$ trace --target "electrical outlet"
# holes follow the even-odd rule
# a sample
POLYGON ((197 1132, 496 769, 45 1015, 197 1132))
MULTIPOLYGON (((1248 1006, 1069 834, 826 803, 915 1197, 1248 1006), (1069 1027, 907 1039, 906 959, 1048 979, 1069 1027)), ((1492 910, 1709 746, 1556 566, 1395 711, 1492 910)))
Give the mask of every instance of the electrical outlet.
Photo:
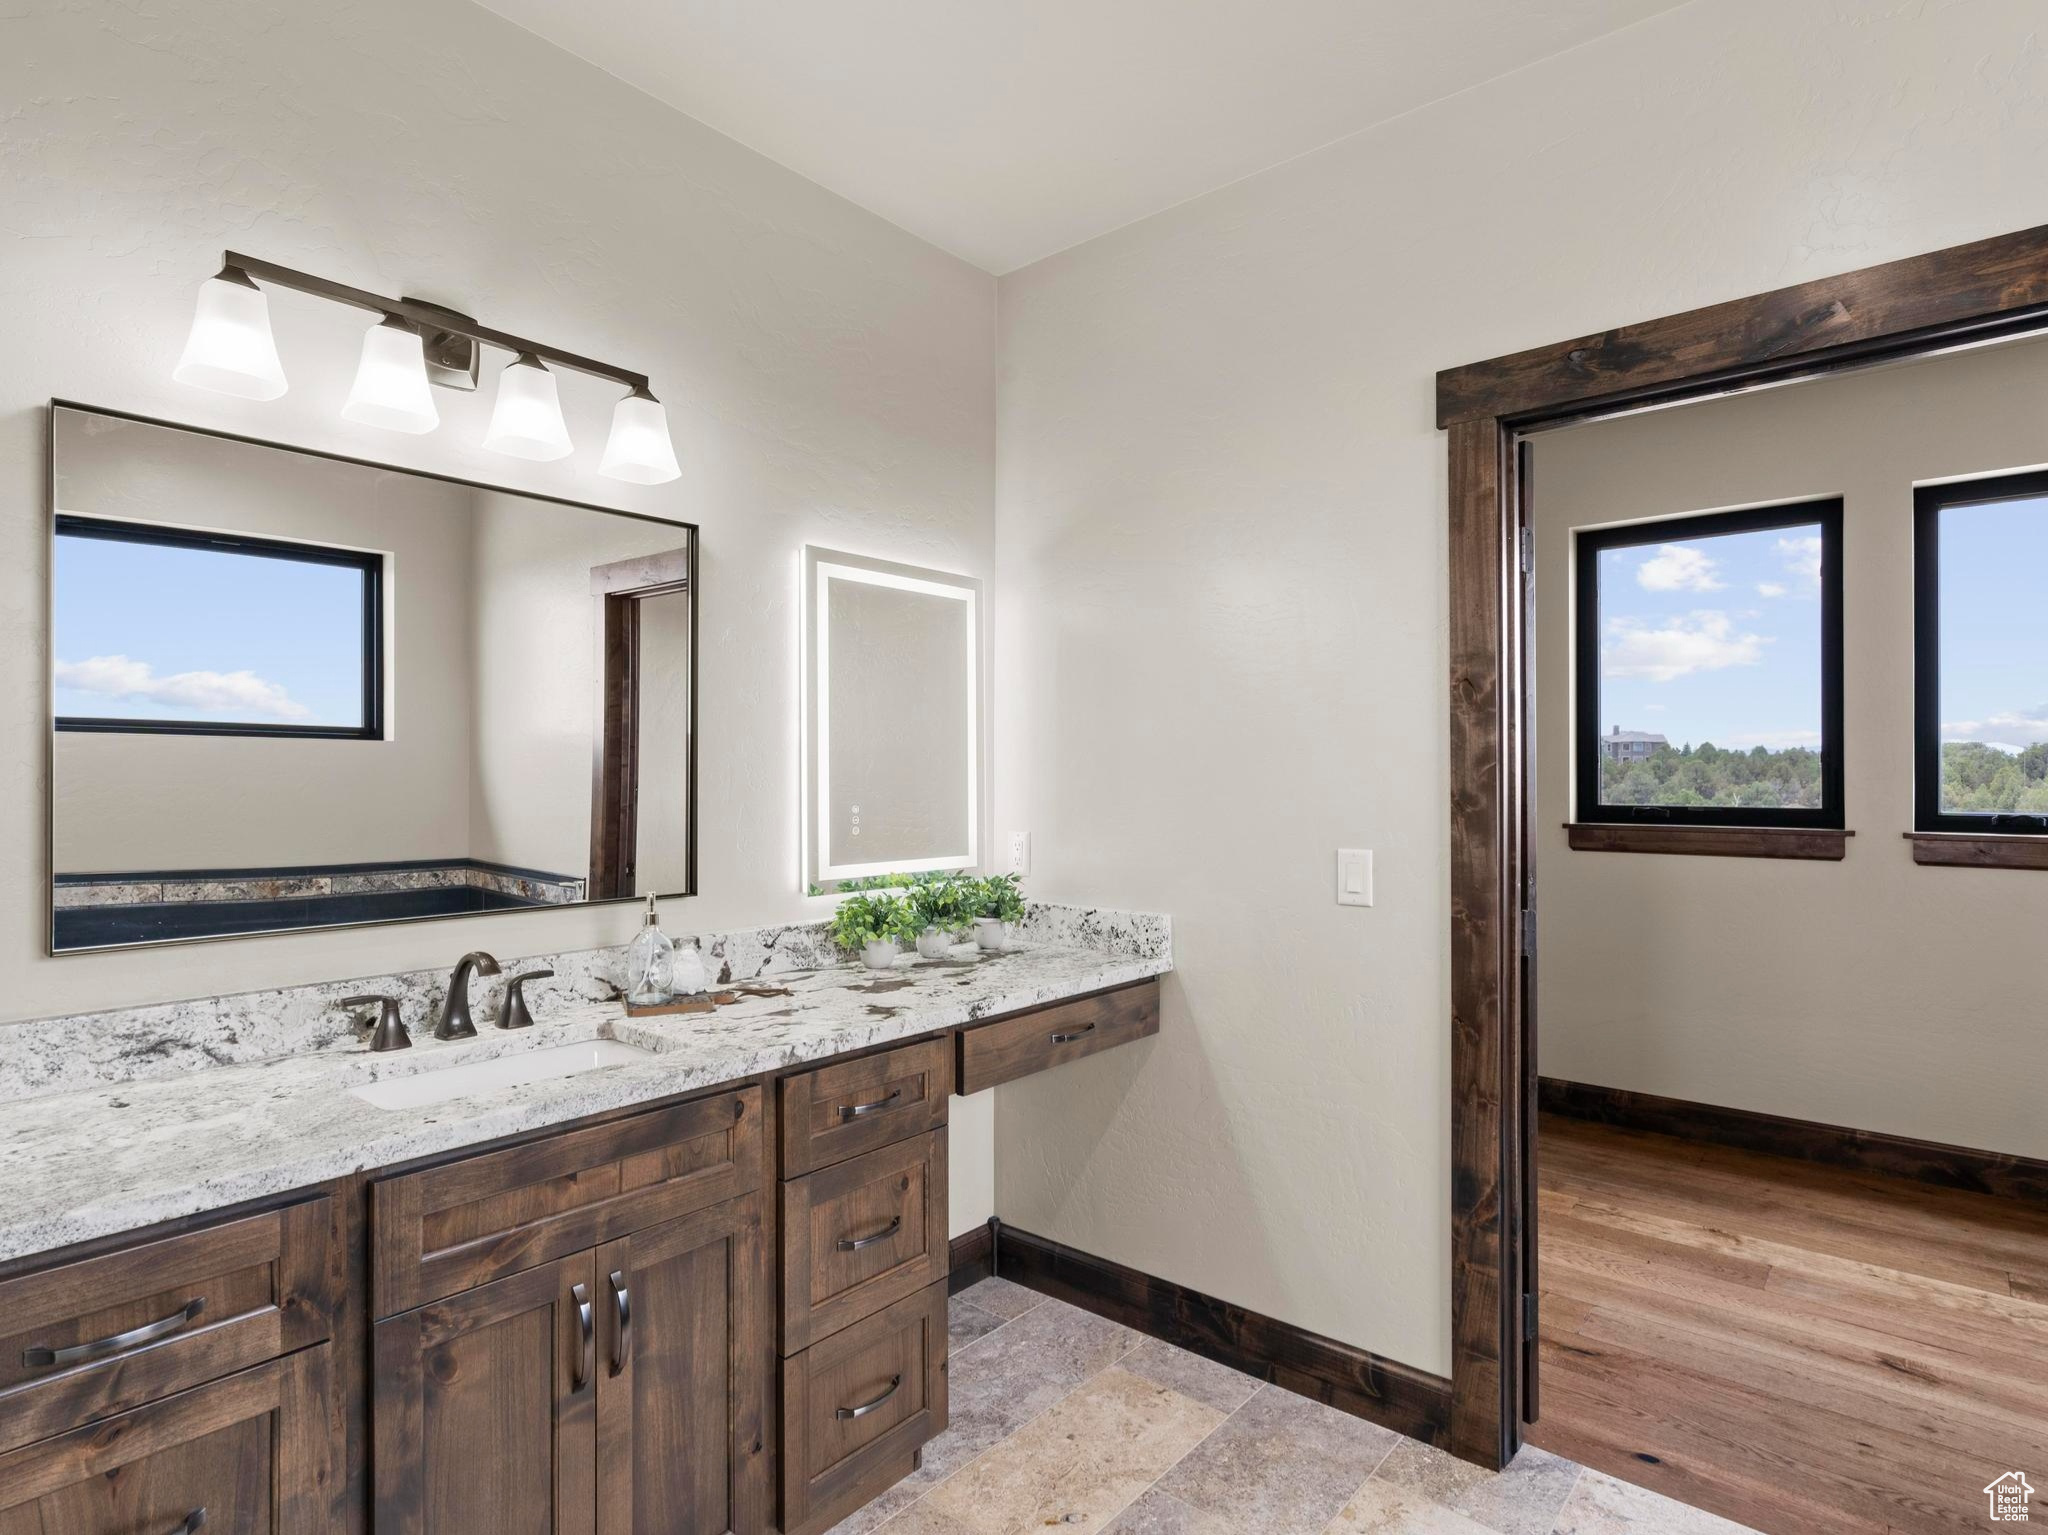
POLYGON ((1337 853, 1337 879, 1336 898, 1338 904, 1371 907, 1374 903, 1373 854, 1371 850, 1339 849, 1337 853))
POLYGON ((1030 874, 1031 854, 1031 840, 1029 831, 1014 831, 1009 834, 1008 872, 1019 875, 1030 874))

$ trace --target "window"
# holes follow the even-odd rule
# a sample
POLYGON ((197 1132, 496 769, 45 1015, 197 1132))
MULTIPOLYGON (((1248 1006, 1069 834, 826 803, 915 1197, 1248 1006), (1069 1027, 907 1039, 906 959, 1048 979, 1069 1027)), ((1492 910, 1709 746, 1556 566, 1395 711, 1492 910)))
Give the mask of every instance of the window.
POLYGON ((2048 834, 2048 631, 2043 628, 2043 609, 2048 603, 2048 473, 2032 473, 1920 488, 1916 493, 1916 828, 1921 831, 2048 834))
POLYGON ((378 739, 383 736, 382 559, 379 554, 66 515, 56 518, 53 584, 53 700, 58 730, 378 739))
POLYGON ((1584 822, 1843 828, 1842 772, 1841 501, 1833 499, 1581 532, 1576 538, 1576 816, 1584 822))

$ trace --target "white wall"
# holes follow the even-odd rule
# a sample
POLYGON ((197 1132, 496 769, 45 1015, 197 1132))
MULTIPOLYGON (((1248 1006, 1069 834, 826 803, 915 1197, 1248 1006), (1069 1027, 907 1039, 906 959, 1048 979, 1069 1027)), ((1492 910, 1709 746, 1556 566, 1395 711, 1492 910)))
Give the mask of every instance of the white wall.
POLYGON ((453 0, 373 0, 343 7, 177 0, 147 6, 29 0, 0 8, 0 356, 0 867, 0 1019, 441 964, 475 945, 510 954, 625 940, 636 920, 630 908, 492 915, 463 921, 54 959, 43 956, 45 640, 43 402, 58 395, 702 524, 701 899, 668 910, 677 932, 809 916, 796 884, 795 558, 806 540, 986 575, 990 559, 994 381, 993 281, 476 7, 453 0), (615 391, 566 374, 560 384, 578 451, 557 465, 533 465, 480 450, 492 395, 437 392, 443 427, 418 439, 341 422, 364 319, 288 293, 270 301, 291 392, 272 404, 238 402, 171 383, 197 286, 229 247, 360 285, 449 303, 498 326, 647 371, 667 404, 685 476, 663 488, 621 486, 594 473, 615 391))
POLYGON ((1010 1222, 1429 1370, 1449 1367, 1445 443, 1431 422, 1436 369, 2048 220, 2048 57, 2034 0, 1902 5, 1874 0, 1721 0, 1685 7, 1190 203, 1003 279, 997 516, 997 828, 1033 830, 1037 893, 1173 912, 1177 963, 1158 1040, 998 1091, 997 1211, 1010 1222), (1334 848, 1378 850, 1378 905, 1365 911, 1332 904, 1334 848))
POLYGON ((67 411, 60 422, 56 460, 59 505, 68 512, 375 550, 387 556, 390 594, 388 738, 375 742, 223 736, 62 733, 56 737, 55 863, 65 873, 280 867, 465 856, 470 852, 471 642, 468 610, 471 491, 446 483, 67 411))
POLYGON ((2041 1027, 2039 934, 2047 889, 2024 872, 1917 866, 1902 835, 1913 827, 1913 485, 2048 463, 2048 342, 2030 342, 1583 427, 1535 439, 1533 475, 1538 597, 1538 888, 1540 892, 1539 1051, 1545 1075, 2035 1157, 2048 1155, 2039 1084, 2048 1079, 2048 1032, 2041 1027), (1561 828, 1570 815, 1571 535, 1575 528, 1828 494, 1844 497, 1845 805, 1852 837, 1845 861, 1806 863, 1572 852, 1561 828))

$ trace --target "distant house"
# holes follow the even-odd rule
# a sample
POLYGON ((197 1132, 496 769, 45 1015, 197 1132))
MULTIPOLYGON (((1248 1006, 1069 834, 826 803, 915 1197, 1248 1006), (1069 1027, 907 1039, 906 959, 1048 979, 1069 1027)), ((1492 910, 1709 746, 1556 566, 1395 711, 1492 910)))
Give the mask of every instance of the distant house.
POLYGON ((1668 739, 1660 734, 1636 731, 1625 731, 1617 726, 1609 736, 1601 739, 1602 754, 1610 761, 1628 763, 1646 759, 1658 750, 1668 746, 1668 739))

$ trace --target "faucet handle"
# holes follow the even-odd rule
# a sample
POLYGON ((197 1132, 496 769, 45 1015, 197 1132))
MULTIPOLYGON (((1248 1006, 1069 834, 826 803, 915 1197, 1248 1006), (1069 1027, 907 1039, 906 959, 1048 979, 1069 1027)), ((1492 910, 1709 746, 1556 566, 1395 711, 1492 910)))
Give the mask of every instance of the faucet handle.
POLYGON ((373 1053, 409 1048, 412 1042, 403 1021, 398 1000, 391 995, 371 994, 341 999, 337 1006, 350 1007, 377 1005, 380 1013, 373 1028, 366 1018, 357 1020, 358 1032, 369 1032, 369 1048, 373 1053))
POLYGON ((502 1029, 518 1029, 531 1027, 535 1021, 529 1009, 523 990, 523 983, 532 980, 553 978, 555 971, 543 968, 516 975, 507 982, 496 1025, 502 1029))

